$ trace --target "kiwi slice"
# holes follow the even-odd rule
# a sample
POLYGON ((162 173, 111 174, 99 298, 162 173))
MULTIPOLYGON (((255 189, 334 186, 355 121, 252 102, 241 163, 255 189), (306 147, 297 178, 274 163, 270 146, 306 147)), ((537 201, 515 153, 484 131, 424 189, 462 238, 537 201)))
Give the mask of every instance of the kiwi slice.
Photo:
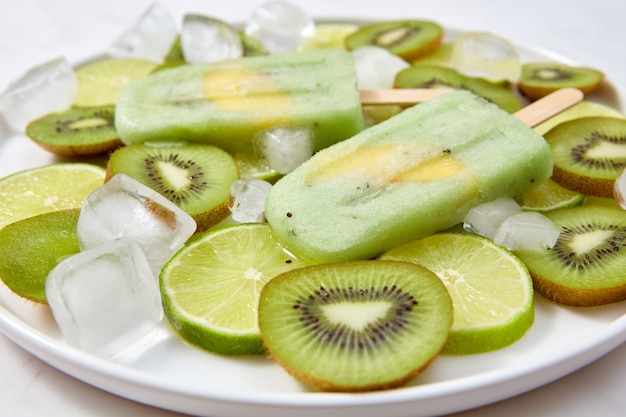
POLYGON ((626 119, 607 117, 599 117, 585 117, 564 122, 554 127, 544 135, 552 150, 554 162, 553 180, 566 188, 588 195, 609 198, 613 196, 613 184, 626 167, 626 119))
POLYGON ((122 145, 114 125, 115 106, 101 106, 101 107, 73 108, 63 111, 46 115, 31 122, 26 129, 26 134, 36 143, 43 148, 55 154, 65 156, 76 156, 93 155, 105 153, 122 145))
POLYGON ((408 61, 414 60, 428 55, 434 52, 441 44, 444 32, 443 28, 435 22, 422 20, 401 20, 379 23, 375 23, 363 26, 355 32, 347 36, 345 40, 345 45, 348 50, 352 50, 358 47, 370 45, 382 47, 408 61))
POLYGON ((622 210, 603 206, 581 206, 554 210, 545 213, 562 232, 555 246, 551 249, 520 250, 515 252, 525 264, 531 273, 535 290, 546 298, 558 303, 574 306, 597 306, 626 300, 626 212, 622 210))
POLYGON ((460 73, 454 69, 440 66, 430 65, 417 65, 402 70, 396 75, 395 84, 396 88, 427 88, 450 87, 456 89, 463 89, 468 90, 476 94, 497 105, 501 108, 510 113, 514 113, 523 107, 522 103, 508 87, 499 83, 494 83, 481 78, 467 76, 460 73))
POLYGON ((14 292, 20 296, 39 303, 46 303, 45 282, 49 273, 57 264, 61 260, 79 252, 79 245, 76 229, 80 209, 66 209, 33 216, 10 224, 0 230, 0 279, 14 292))
POLYGON ((261 291, 259 310, 259 326, 262 338, 271 356, 297 379, 314 388, 324 391, 364 391, 397 387, 412 379, 431 363, 446 342, 452 322, 452 302, 443 284, 434 273, 416 264, 397 261, 365 260, 338 263, 322 264, 290 270, 270 280, 261 291))
POLYGON ((179 142, 173 143, 159 142, 157 143, 144 143, 131 145, 120 148, 111 154, 107 166, 107 180, 119 173, 123 173, 160 193, 173 202, 195 219, 197 223, 197 232, 203 231, 225 219, 229 214, 230 186, 239 177, 235 161, 228 153, 214 146, 202 144, 179 142))
POLYGON ((541 62, 523 63, 521 75, 518 85, 519 90, 531 100, 535 100, 545 96, 561 88, 571 87, 579 89, 585 93, 590 93, 597 89, 601 84, 604 78, 604 74, 600 71, 592 68, 584 67, 577 67, 559 63, 541 62))

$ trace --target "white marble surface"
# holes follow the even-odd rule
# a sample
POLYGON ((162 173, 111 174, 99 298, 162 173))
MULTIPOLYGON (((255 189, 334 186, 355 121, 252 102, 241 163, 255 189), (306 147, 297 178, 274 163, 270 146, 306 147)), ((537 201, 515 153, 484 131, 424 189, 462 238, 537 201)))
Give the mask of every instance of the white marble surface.
MULTIPOLYGON (((509 1, 458 1, 442 0, 427 2, 349 0, 302 0, 297 2, 317 17, 350 16, 368 18, 418 17, 436 20, 448 27, 491 31, 518 43, 538 46, 581 63, 601 68, 619 91, 626 91, 626 53, 624 49, 626 4, 621 0, 571 0, 567 2, 551 2, 543 0, 509 1)), ((38 0, 0 0, 0 90, 29 67, 63 54, 74 62, 105 48, 149 4, 149 0, 38 0)), ((74 416, 93 417, 134 415, 161 417, 179 415, 126 400, 85 384, 60 372, 21 349, 7 338, 0 334, 0 415, 16 417, 27 416, 74 416)), ((553 383, 502 402, 457 414, 458 417, 521 416, 622 416, 626 407, 626 344, 596 362, 553 383)), ((244 20, 255 1, 161 0, 175 17, 190 11, 216 15, 228 20, 244 20)))

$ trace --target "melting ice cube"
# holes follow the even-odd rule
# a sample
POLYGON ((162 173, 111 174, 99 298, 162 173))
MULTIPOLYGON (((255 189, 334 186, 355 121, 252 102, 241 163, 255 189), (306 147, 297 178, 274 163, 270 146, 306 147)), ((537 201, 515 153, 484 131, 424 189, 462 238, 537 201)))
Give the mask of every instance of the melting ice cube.
POLYGON ((313 155, 314 141, 313 134, 308 127, 300 126, 276 126, 258 132, 253 139, 253 145, 255 153, 261 162, 281 174, 287 174, 307 160, 313 155))
POLYGON ((162 319, 161 299, 157 281, 154 278, 147 260, 141 248, 128 240, 119 239, 77 254, 63 260, 51 271, 46 281, 46 296, 54 317, 64 338, 71 345, 100 356, 111 356, 151 332, 162 319))
POLYGON ((383 89, 389 89, 393 87, 396 74, 411 65, 396 55, 381 47, 373 46, 363 46, 354 49, 352 52, 355 62, 355 68, 358 88, 362 90, 383 89))
POLYGON ((243 46, 240 35, 234 28, 223 21, 206 16, 192 14, 188 14, 184 16, 181 32, 181 46, 185 60, 192 63, 213 62, 234 58, 240 58, 243 54, 243 46))
POLYGON ((463 226, 466 231, 479 234, 489 238, 493 238, 497 230, 504 221, 509 217, 522 211, 518 203, 511 198, 503 197, 490 202, 479 205, 471 209, 465 217, 463 226))
POLYGON ((511 250, 523 249, 546 248, 552 248, 556 243, 560 235, 560 231, 556 225, 548 218, 544 215, 538 212, 521 212, 508 217, 500 226, 493 237, 494 242, 511 250))
POLYGON ((86 250, 120 238, 125 238, 138 244, 145 253, 153 271, 156 275, 165 262, 179 249, 196 230, 196 223, 194 219, 162 195, 124 174, 117 174, 105 184, 91 193, 84 202, 77 224, 77 232, 81 250, 86 250))
POLYGON ((254 8, 250 17, 247 22, 245 29, 246 34, 257 38, 263 43, 267 50, 273 53, 292 51, 305 39, 313 36, 315 29, 314 20, 303 11, 300 7, 285 1, 271 1, 262 4, 254 8))
POLYGON ((114 57, 124 57, 148 59, 157 62, 162 62, 165 57, 174 43, 178 34, 177 28, 173 18, 164 7, 156 2, 148 7, 138 20, 109 47, 108 54, 114 57))
POLYGON ((29 122, 46 114, 64 110, 70 107, 77 93, 78 83, 73 69, 65 57, 60 57, 34 67, 8 86, 6 90, 0 94, 0 113, 9 127, 17 132, 23 132, 29 122))
POLYGON ((261 222, 265 221, 264 212, 265 198, 272 186, 270 183, 255 177, 247 177, 235 181, 231 186, 230 193, 233 199, 231 207, 232 217, 233 221, 240 223, 253 222, 261 222))

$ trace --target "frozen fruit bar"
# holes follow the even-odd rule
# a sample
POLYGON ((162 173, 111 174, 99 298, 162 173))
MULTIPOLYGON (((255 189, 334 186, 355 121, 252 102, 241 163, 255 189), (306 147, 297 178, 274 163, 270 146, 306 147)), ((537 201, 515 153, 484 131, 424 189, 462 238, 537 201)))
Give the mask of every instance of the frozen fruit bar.
POLYGON ((307 126, 313 131, 316 151, 354 135, 363 129, 363 120, 359 95, 356 88, 356 79, 353 60, 349 52, 329 49, 302 53, 289 53, 224 61, 210 64, 192 64, 156 72, 124 89, 117 103, 115 119, 118 132, 124 144, 148 141, 181 140, 210 143, 233 153, 251 151, 251 142, 255 133, 263 129, 281 125, 307 126))
POLYGON ((550 177, 552 170, 552 159, 549 147, 543 138, 519 120, 490 103, 467 91, 454 91, 410 108, 385 122, 364 131, 354 137, 321 151, 294 171, 279 180, 269 193, 264 213, 280 241, 299 256, 316 261, 337 261, 369 258, 400 244, 450 227, 462 221, 470 208, 502 196, 517 196, 550 177))

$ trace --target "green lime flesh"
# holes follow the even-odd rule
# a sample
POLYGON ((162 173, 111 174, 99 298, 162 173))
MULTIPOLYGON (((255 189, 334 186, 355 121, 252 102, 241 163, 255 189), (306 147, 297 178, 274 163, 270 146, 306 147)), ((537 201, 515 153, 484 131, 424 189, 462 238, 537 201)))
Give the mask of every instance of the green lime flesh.
POLYGON ((533 189, 522 195, 517 199, 523 210, 543 212, 559 208, 577 206, 581 205, 585 200, 585 195, 581 193, 567 189, 550 179, 548 179, 533 189))
POLYGON ((268 224, 251 223, 213 229, 196 236, 167 263, 160 274, 160 284, 165 314, 174 329, 186 340, 203 349, 225 355, 246 355, 261 354, 265 352, 257 323, 259 298, 262 287, 274 276, 305 264, 284 250, 274 238, 268 224))
POLYGON ((505 347, 520 339, 530 328, 534 320, 534 306, 532 280, 528 271, 518 258, 509 251, 478 235, 459 233, 439 233, 423 239, 414 241, 386 252, 379 258, 406 261, 422 265, 435 273, 445 285, 452 299, 454 311, 454 319, 449 339, 441 353, 447 354, 471 354, 491 351, 505 347))
POLYGON ((45 286, 46 279, 50 271, 63 259, 79 252, 78 238, 76 232, 76 225, 80 211, 79 209, 68 209, 43 214, 18 221, 0 229, 0 279, 14 292, 22 297, 41 303, 46 303, 45 286))
POLYGON ((626 300, 626 223, 626 212, 620 209, 604 206, 582 206, 555 210, 545 213, 562 232, 554 248, 548 249, 520 250, 515 252, 531 271, 537 292, 550 300, 564 304, 578 306, 589 306, 606 304, 626 300))
POLYGON ((323 391, 362 391, 395 387, 407 382, 421 372, 437 355, 447 339, 452 319, 452 305, 446 289, 434 274, 420 266, 402 262, 372 260, 322 264, 292 270, 273 279, 264 288, 261 294, 259 309, 259 324, 264 341, 272 356, 292 375, 306 384, 323 391))

